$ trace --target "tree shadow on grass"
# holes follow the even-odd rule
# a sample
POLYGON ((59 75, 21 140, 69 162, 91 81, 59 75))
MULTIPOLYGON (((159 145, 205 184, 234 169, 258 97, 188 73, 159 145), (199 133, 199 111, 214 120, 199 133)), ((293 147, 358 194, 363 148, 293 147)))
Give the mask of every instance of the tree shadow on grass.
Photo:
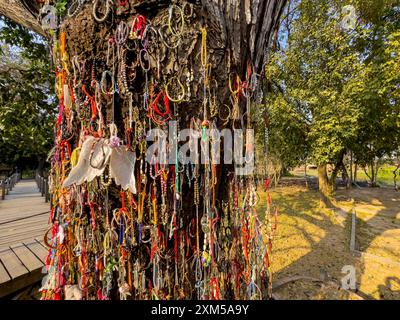
POLYGON ((364 189, 354 195, 355 202, 362 204, 359 210, 356 209, 357 216, 356 225, 356 240, 357 248, 360 252, 367 253, 364 262, 361 266, 362 274, 373 274, 373 278, 380 279, 381 283, 376 286, 375 294, 370 298, 389 299, 400 299, 400 279, 392 274, 400 273, 400 211, 398 203, 400 202, 400 194, 391 188, 368 189, 364 189), (375 205, 380 207, 376 212, 372 212, 368 209, 375 205), (383 276, 385 271, 393 273, 388 276, 383 276), (398 289, 395 289, 396 283, 398 289))
MULTIPOLYGON (((278 227, 277 238, 274 243, 275 253, 273 258, 278 260, 279 269, 275 271, 275 278, 280 279, 291 276, 298 275, 310 276, 315 278, 328 279, 340 285, 343 275, 342 268, 347 265, 356 266, 357 284, 361 283, 363 275, 366 271, 364 261, 350 252, 351 214, 345 213, 332 201, 328 204, 331 209, 319 207, 320 202, 319 193, 297 188, 286 194, 278 189, 274 192, 273 199, 281 212, 278 227), (297 239, 299 234, 303 240, 297 239), (283 229, 280 234, 279 228, 283 229), (288 230, 292 232, 284 232, 288 230)), ((397 223, 392 226, 388 225, 383 229, 375 231, 372 236, 363 240, 363 247, 368 248, 374 240, 384 232, 393 229, 398 229, 397 223)), ((400 294, 396 291, 392 295, 388 295, 390 288, 386 281, 379 285, 379 298, 389 296, 393 299, 400 299, 400 294)), ((385 198, 381 200, 382 208, 372 219, 380 219, 381 214, 393 214, 393 208, 385 207, 385 198)), ((372 300, 373 296, 359 292, 362 297, 372 300)))

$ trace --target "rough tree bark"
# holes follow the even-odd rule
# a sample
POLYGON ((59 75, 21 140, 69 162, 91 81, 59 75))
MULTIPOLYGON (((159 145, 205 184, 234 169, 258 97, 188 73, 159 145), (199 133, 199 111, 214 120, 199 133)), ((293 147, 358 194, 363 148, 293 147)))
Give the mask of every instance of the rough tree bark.
POLYGON ((45 32, 42 28, 37 18, 38 12, 38 7, 35 1, 11 0, 0 1, 0 15, 5 16, 19 24, 29 29, 30 29, 43 36, 47 36, 45 32))
POLYGON ((333 170, 332 171, 331 176, 329 180, 331 191, 332 192, 336 190, 336 182, 337 176, 340 171, 341 170, 345 170, 345 166, 343 161, 346 150, 342 150, 338 156, 337 160, 334 164, 333 170))
MULTIPOLYGON (((203 78, 196 76, 202 74, 199 53, 202 47, 202 36, 199 31, 201 26, 207 26, 207 46, 211 73, 217 87, 213 88, 217 106, 230 103, 231 93, 227 84, 232 74, 237 75, 244 80, 250 63, 254 72, 262 76, 265 64, 286 0, 209 0, 195 1, 187 1, 194 5, 194 13, 185 29, 185 36, 176 49, 155 49, 163 68, 157 72, 157 62, 150 56, 152 71, 160 77, 151 80, 165 84, 166 80, 178 75, 184 83, 188 83, 190 94, 190 100, 181 102, 174 110, 174 119, 178 120, 180 128, 188 128, 191 118, 203 119, 203 78), (190 74, 195 75, 191 80, 190 74)), ((66 36, 66 50, 70 57, 75 56, 86 63, 85 70, 94 70, 93 72, 87 71, 82 82, 90 84, 91 78, 97 79, 101 78, 101 73, 97 75, 94 61, 102 61, 104 68, 112 71, 115 67, 111 63, 107 64, 108 39, 114 34, 116 26, 120 20, 125 19, 131 24, 136 14, 142 14, 149 18, 155 27, 162 27, 162 23, 168 15, 168 7, 172 1, 146 1, 128 1, 131 5, 122 11, 121 15, 113 15, 113 22, 98 23, 93 17, 91 4, 86 6, 74 17, 65 19, 60 29, 66 36)), ((0 0, 0 12, 17 22, 43 35, 43 33, 32 15, 23 5, 30 1, 0 0)), ((214 199, 213 206, 219 206, 218 210, 222 210, 222 204, 230 198, 228 187, 232 179, 232 166, 221 165, 218 169, 217 189, 218 205, 214 199)), ((125 125, 124 120, 128 111, 127 103, 123 99, 115 98, 115 112, 111 116, 112 104, 110 98, 103 106, 104 117, 108 123, 113 116, 120 132, 124 132, 125 125)), ((134 75, 128 72, 128 86, 133 95, 134 104, 140 105, 143 99, 137 92, 143 91, 144 77, 143 73, 134 74, 135 82, 129 80, 134 75)), ((184 201, 181 217, 185 225, 189 225, 193 215, 193 204, 189 201, 184 201)), ((75 131, 68 132, 72 150, 78 146, 79 128, 76 121, 73 126, 75 131)), ((237 128, 249 115, 245 115, 246 101, 242 99, 238 102, 242 118, 232 124, 237 128)), ((115 197, 114 201, 117 209, 121 204, 117 192, 110 192, 110 197, 115 197)), ((182 190, 182 196, 186 199, 193 199, 193 191, 182 190)), ((219 129, 223 126, 223 121, 209 113, 209 119, 214 118, 219 129)), ((126 61, 128 68, 136 62, 128 55, 126 61)), ((182 295, 174 289, 172 293, 168 293, 177 299, 182 295)), ((73 67, 70 62, 66 62, 68 69, 72 71, 73 67)), ((38 12, 34 5, 29 8, 33 13, 38 12)), ((185 276, 191 278, 193 288, 193 273, 185 276)), ((147 113, 142 110, 141 117, 145 118, 147 113)), ((149 190, 149 182, 145 190, 149 190)))
MULTIPOLYGON (((200 0, 202 1, 191 0, 192 3, 201 2, 206 11, 207 18, 214 24, 216 33, 210 36, 214 37, 217 35, 229 46, 233 53, 233 62, 239 66, 244 67, 249 56, 257 67, 257 71, 260 72, 268 50, 270 46, 273 35, 277 28, 281 14, 287 0, 248 0, 242 1, 220 0, 200 0)), ((38 19, 39 7, 36 1, 18 0, 0 0, 0 14, 9 18, 19 24, 41 35, 48 36, 42 28, 38 19)))
POLYGON ((321 201, 321 205, 324 204, 325 206, 329 207, 329 198, 332 194, 332 188, 328 177, 327 170, 327 165, 325 164, 320 164, 317 169, 318 171, 318 175, 319 189, 321 201))
POLYGON ((356 160, 354 164, 354 169, 353 180, 356 185, 357 183, 357 178, 358 168, 358 164, 356 160))

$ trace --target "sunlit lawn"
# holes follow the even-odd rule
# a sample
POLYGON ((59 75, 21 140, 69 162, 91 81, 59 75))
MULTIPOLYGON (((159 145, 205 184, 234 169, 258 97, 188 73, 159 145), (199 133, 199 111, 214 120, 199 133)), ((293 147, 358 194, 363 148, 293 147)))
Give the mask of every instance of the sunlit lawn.
MULTIPOLYGON (((274 273, 274 279, 282 279, 296 275, 310 276, 314 278, 319 278, 322 272, 327 272, 332 283, 341 284, 342 268, 347 265, 355 265, 357 272, 357 279, 360 290, 370 297, 377 299, 400 299, 400 281, 398 277, 400 273, 400 268, 375 259, 354 257, 349 250, 351 219, 352 198, 356 199, 356 209, 360 214, 359 219, 364 219, 362 215, 364 211, 370 212, 369 218, 375 215, 380 217, 377 221, 370 220, 369 224, 359 222, 357 230, 357 240, 361 250, 373 254, 389 258, 400 263, 400 253, 389 254, 398 247, 398 241, 392 240, 386 236, 396 234, 396 238, 400 238, 400 213, 397 198, 400 202, 400 196, 393 189, 369 188, 346 190, 338 190, 336 199, 332 199, 334 210, 328 209, 320 206, 319 193, 302 187, 294 186, 292 187, 280 187, 272 189, 271 195, 274 203, 279 209, 278 227, 273 243, 272 269, 274 273), (382 224, 381 213, 390 214, 389 224, 382 224), (372 239, 366 236, 366 230, 375 235, 372 239), (398 285, 387 279, 397 279, 398 285), (382 212, 382 205, 387 210, 382 212), (389 232, 389 227, 394 228, 389 232)), ((298 281, 278 290, 277 294, 286 299, 351 299, 355 298, 351 293, 337 290, 327 284, 322 285, 305 281, 298 281)), ((260 191, 260 201, 258 205, 258 213, 263 217, 266 206, 266 199, 264 191, 260 191)))
MULTIPOLYGON (((378 178, 377 180, 379 185, 393 186, 394 182, 394 178, 393 171, 397 167, 390 165, 385 165, 380 167, 378 171, 378 178)), ((368 182, 369 180, 366 174, 362 168, 358 168, 357 173, 357 181, 362 182, 368 182)), ((304 168, 298 168, 290 172, 293 176, 300 177, 304 177, 304 168)), ((307 175, 313 177, 318 177, 317 169, 307 169, 307 175)), ((398 181, 400 184, 400 177, 398 177, 398 181)), ((370 175, 370 171, 367 171, 369 175, 370 175)))

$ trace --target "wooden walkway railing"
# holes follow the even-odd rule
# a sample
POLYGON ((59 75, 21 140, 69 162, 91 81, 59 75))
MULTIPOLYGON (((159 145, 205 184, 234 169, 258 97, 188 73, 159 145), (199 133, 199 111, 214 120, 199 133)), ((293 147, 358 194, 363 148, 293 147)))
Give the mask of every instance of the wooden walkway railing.
POLYGON ((14 174, 7 178, 2 180, 0 180, 1 200, 4 200, 6 195, 9 194, 9 191, 13 191, 12 190, 15 185, 21 178, 21 174, 19 173, 14 173, 14 174))
POLYGON ((45 177, 36 172, 35 176, 35 180, 41 194, 41 196, 45 198, 45 201, 46 203, 50 201, 50 207, 51 205, 51 196, 49 192, 49 186, 48 177, 45 177))

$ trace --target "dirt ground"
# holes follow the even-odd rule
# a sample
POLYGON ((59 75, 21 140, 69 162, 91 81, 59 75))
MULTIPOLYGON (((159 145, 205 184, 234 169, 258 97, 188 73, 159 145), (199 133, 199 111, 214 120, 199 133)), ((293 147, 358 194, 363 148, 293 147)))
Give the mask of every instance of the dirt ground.
MULTIPOLYGON (((277 232, 274 241, 274 250, 272 260, 272 266, 274 274, 274 283, 281 284, 274 292, 276 299, 400 299, 400 193, 388 188, 368 188, 337 191, 329 209, 321 205, 318 192, 297 187, 279 187, 272 190, 272 197, 280 212, 277 232), (346 266, 354 266, 356 273, 357 289, 353 291, 341 289, 342 279, 346 274, 341 271, 346 266), (350 243, 353 205, 356 213, 356 248, 359 252, 350 252, 350 243), (281 285, 294 276, 308 277, 281 285)), ((260 202, 261 213, 265 204, 260 202)))

